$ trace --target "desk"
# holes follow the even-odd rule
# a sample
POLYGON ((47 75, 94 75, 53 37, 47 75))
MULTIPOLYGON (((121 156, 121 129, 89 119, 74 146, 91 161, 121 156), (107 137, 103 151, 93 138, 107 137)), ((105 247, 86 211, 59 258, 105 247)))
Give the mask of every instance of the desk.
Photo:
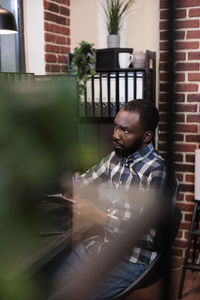
POLYGON ((38 238, 38 241, 36 241, 36 249, 34 249, 29 253, 26 255, 28 256, 23 259, 23 262, 20 262, 18 266, 16 268, 16 274, 17 276, 23 273, 23 276, 25 276, 29 277, 40 269, 65 248, 71 246, 72 236, 72 230, 68 230, 65 234, 52 236, 43 236, 38 238))
POLYGON ((0 274, 0 279, 6 279, 11 280, 23 275, 23 278, 28 278, 38 271, 46 264, 51 260, 65 248, 70 247, 72 242, 72 228, 64 234, 59 235, 43 236, 39 236, 33 237, 31 241, 31 246, 25 252, 19 256, 18 263, 14 266, 12 266, 11 272, 5 276, 4 274, 0 274))
POLYGON ((37 272, 49 262, 57 255, 65 249, 69 249, 72 245, 73 239, 82 234, 86 231, 91 227, 91 223, 85 223, 83 224, 79 223, 78 225, 74 226, 63 234, 55 235, 49 235, 35 236, 31 238, 31 243, 25 251, 25 248, 16 261, 15 259, 15 266, 11 261, 11 271, 7 274, 0 274, 0 279, 6 280, 10 280, 14 279, 18 277, 23 277, 24 279, 29 278, 37 272))

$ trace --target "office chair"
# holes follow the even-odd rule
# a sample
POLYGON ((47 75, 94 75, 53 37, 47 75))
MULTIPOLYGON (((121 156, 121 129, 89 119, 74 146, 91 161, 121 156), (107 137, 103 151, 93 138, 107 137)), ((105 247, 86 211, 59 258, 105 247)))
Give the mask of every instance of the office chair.
MULTIPOLYGON (((164 253, 164 249, 161 249, 158 253, 156 257, 143 274, 122 291, 115 295, 110 298, 110 300, 121 300, 132 293, 136 290, 146 288, 158 281, 163 276, 162 272, 163 258, 165 257, 164 253)), ((181 213, 179 208, 176 204, 170 218, 170 226, 169 230, 170 234, 169 241, 172 244, 175 238, 179 228, 181 219, 181 213)))

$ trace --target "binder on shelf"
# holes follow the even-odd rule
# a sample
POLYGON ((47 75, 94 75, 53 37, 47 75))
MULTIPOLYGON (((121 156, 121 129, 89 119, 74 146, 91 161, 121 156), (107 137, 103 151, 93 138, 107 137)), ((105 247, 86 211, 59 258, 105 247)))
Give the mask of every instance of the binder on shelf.
POLYGON ((96 117, 101 117, 100 99, 100 79, 98 75, 95 75, 94 80, 94 106, 95 104, 94 109, 95 118, 96 117))
POLYGON ((103 74, 102 79, 102 117, 105 118, 109 117, 108 112, 108 84, 107 75, 105 74, 103 74))
POLYGON ((85 104, 84 95, 82 95, 80 96, 79 109, 79 116, 82 117, 86 117, 85 111, 86 113, 85 104))
POLYGON ((119 101, 121 102, 125 102, 125 95, 126 97, 125 92, 125 73, 120 73, 119 76, 119 101))
POLYGON ((94 123, 98 117, 98 122, 101 122, 100 118, 107 119, 114 118, 119 109, 127 102, 134 99, 143 98, 155 102, 155 73, 156 69, 155 63, 156 53, 148 50, 146 52, 145 63, 145 67, 141 69, 136 69, 132 67, 125 69, 116 68, 116 57, 118 60, 118 52, 125 52, 124 49, 130 52, 130 48, 121 48, 119 49, 101 49, 97 50, 96 73, 87 83, 86 98, 80 105, 80 117, 89 117, 94 123), (115 65, 111 66, 100 59, 100 56, 106 54, 113 55, 113 50, 115 54, 112 61, 108 62, 115 65), (105 66, 99 65, 101 63, 105 66))
POLYGON ((87 102, 86 104, 87 108, 86 107, 87 117, 93 117, 93 106, 91 102, 87 102))
POLYGON ((143 83, 142 73, 139 72, 137 75, 136 80, 136 95, 137 99, 143 98, 143 86, 144 88, 143 83))

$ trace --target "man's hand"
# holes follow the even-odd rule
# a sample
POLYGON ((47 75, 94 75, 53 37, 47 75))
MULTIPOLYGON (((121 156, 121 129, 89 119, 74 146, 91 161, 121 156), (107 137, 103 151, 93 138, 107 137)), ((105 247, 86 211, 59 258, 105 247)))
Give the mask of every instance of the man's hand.
POLYGON ((77 203, 73 205, 73 215, 76 221, 82 221, 91 222, 95 224, 97 224, 103 227, 106 219, 106 213, 97 207, 92 203, 89 201, 85 199, 81 199, 78 198, 74 199, 77 203))

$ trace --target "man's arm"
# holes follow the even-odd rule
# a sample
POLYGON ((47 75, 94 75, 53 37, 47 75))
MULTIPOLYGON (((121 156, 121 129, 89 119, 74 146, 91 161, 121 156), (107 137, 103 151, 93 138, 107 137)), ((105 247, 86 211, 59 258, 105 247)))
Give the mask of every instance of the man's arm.
POLYGON ((114 152, 113 152, 103 159, 101 161, 98 165, 96 165, 88 170, 88 171, 77 178, 75 182, 76 185, 86 185, 90 184, 94 182, 103 181, 107 181, 109 176, 108 172, 109 170, 109 163, 114 154, 114 152))
POLYGON ((106 212, 102 210, 95 205, 91 202, 85 199, 76 199, 77 205, 76 203, 73 207, 73 210, 74 218, 79 222, 83 221, 90 222, 94 224, 101 225, 99 226, 104 227, 105 221, 107 217, 107 216, 106 212))
POLYGON ((95 205, 98 199, 98 184, 103 182, 107 182, 109 178, 109 162, 113 155, 113 151, 97 165, 88 170, 87 172, 80 176, 75 180, 74 187, 74 200, 78 203, 73 206, 73 216, 77 222, 82 221, 91 222, 98 225, 104 227, 105 221, 107 217, 107 213, 95 205))

